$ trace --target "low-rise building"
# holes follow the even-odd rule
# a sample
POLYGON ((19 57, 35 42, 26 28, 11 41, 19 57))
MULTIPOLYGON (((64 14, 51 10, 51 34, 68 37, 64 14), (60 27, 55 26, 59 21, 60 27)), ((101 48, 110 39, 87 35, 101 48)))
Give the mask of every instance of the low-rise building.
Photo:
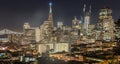
POLYGON ((39 43, 41 44, 37 44, 38 49, 37 47, 37 49, 40 54, 45 53, 49 53, 47 52, 51 53, 64 52, 69 52, 69 43, 39 43))

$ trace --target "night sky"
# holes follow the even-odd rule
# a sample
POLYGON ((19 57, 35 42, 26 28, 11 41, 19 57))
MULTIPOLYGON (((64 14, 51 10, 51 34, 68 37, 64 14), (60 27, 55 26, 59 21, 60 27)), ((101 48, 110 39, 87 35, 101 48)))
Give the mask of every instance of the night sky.
POLYGON ((98 20, 99 9, 105 6, 106 6, 110 7, 113 11, 113 17, 115 20, 115 21, 120 18, 120 0, 0 0, 0 29, 6 28, 14 30, 20 30, 18 31, 22 30, 22 27, 24 22, 28 22, 33 26, 38 26, 43 23, 43 21, 47 20, 48 17, 49 7, 48 3, 51 2, 53 3, 53 10, 54 22, 56 23, 58 21, 62 21, 67 25, 71 25, 71 22, 74 17, 74 16, 78 16, 77 17, 79 20, 80 18, 83 14, 83 5, 86 4, 88 9, 90 4, 91 4, 92 8, 92 12, 91 23, 94 23, 95 24, 98 20))

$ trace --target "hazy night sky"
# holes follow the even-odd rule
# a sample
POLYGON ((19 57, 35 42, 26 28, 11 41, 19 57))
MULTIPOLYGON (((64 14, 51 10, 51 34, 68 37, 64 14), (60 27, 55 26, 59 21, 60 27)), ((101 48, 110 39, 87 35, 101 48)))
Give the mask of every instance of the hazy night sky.
MULTIPOLYGON (((38 26, 43 23, 43 21, 47 20, 48 16, 49 7, 48 3, 52 1, 50 0, 0 0, 0 29, 7 28, 15 30, 23 29, 22 28, 24 22, 28 22, 33 26, 38 26)), ((83 5, 86 4, 88 8, 91 3, 92 8, 92 12, 91 23, 96 23, 98 20, 99 9, 105 6, 109 6, 108 7, 112 8, 113 12, 113 17, 116 21, 119 17, 120 19, 120 0, 52 0, 53 6, 53 10, 54 22, 56 23, 58 21, 62 21, 67 25, 71 25, 71 22, 74 17, 74 15, 75 17, 76 15, 79 20, 81 15, 82 17, 83 13, 83 5)))

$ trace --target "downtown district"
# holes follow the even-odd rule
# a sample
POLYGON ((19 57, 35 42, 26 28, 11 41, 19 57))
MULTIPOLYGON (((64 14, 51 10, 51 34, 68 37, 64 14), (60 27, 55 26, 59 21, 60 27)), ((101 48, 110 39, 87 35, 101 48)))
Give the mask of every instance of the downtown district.
POLYGON ((96 64, 119 64, 120 60, 120 20, 116 21, 115 22, 112 16, 112 9, 108 7, 104 7, 100 9, 98 22, 96 24, 92 24, 90 23, 91 13, 91 6, 89 7, 89 11, 86 11, 86 5, 84 5, 83 10, 84 15, 83 15, 81 19, 79 21, 76 16, 72 21, 71 19, 72 26, 64 25, 63 21, 57 22, 57 26, 54 26, 53 16, 52 9, 52 3, 50 3, 49 6, 49 13, 47 21, 45 21, 38 27, 33 27, 27 22, 23 24, 23 32, 16 32, 11 30, 5 29, 1 30, 0 33, 0 64, 4 63, 9 64, 9 63, 14 64, 19 64, 17 63, 23 64, 27 64, 25 63, 31 64, 63 64, 91 64, 89 63, 96 64))

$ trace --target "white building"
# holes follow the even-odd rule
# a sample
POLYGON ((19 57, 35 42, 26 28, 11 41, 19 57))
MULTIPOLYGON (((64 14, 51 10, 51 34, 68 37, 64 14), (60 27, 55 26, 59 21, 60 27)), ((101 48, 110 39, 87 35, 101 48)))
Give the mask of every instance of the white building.
POLYGON ((61 52, 66 51, 64 52, 69 52, 69 43, 40 43, 42 44, 38 44, 38 48, 37 49, 40 54, 48 52, 53 53, 61 52))
POLYGON ((63 22, 59 21, 58 23, 57 21, 57 27, 61 29, 63 29, 63 22))
POLYGON ((87 32, 88 30, 88 29, 90 22, 90 16, 88 12, 85 16, 84 21, 84 28, 87 32))

